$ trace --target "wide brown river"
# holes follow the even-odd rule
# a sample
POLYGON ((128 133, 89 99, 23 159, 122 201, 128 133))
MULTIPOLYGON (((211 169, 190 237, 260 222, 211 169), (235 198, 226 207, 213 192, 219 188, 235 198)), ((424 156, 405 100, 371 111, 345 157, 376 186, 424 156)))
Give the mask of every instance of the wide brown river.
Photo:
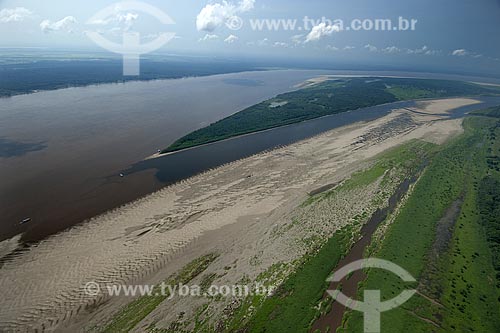
MULTIPOLYGON (((217 146, 162 161, 157 165, 137 162, 165 147, 176 139, 196 129, 281 93, 294 90, 294 86, 308 79, 324 74, 361 74, 356 72, 283 70, 279 71, 249 72, 205 77, 102 85, 43 92, 0 99, 0 241, 23 232, 24 241, 36 241, 96 215, 159 189, 167 184, 229 161, 282 144, 286 144, 342 124, 385 114, 391 108, 385 108, 362 117, 342 116, 342 120, 331 118, 328 127, 324 121, 303 125, 291 126, 285 131, 278 129, 274 133, 217 146), (28 217, 32 220, 24 225, 19 222, 28 217), (122 178, 117 175, 124 171, 127 175, 122 178), (212 159, 205 164, 203 156, 212 159)), ((390 75, 449 78, 453 77, 421 74, 372 72, 365 75, 390 75)))

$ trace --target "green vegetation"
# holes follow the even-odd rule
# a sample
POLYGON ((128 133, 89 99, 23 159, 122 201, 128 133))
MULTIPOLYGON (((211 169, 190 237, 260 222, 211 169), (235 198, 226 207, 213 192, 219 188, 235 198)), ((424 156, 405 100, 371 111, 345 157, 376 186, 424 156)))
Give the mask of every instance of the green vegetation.
POLYGON ((10 59, 2 54, 2 63, 0 67, 0 98, 32 93, 36 91, 43 91, 110 83, 118 83, 138 80, 143 81, 162 79, 174 79, 186 77, 202 76, 249 71, 257 71, 262 70, 246 64, 224 60, 208 59, 210 60, 169 57, 142 59, 141 63, 140 76, 123 76, 122 60, 109 58, 94 54, 84 55, 76 55, 66 54, 62 56, 24 57, 20 59, 16 57, 10 59))
MULTIPOLYGON (((253 296, 245 299, 239 309, 233 314, 231 322, 226 327, 226 332, 233 332, 242 329, 249 332, 307 332, 316 318, 322 313, 328 312, 332 303, 330 298, 322 299, 328 286, 327 279, 341 258, 345 255, 359 235, 360 224, 353 223, 336 232, 333 236, 325 242, 315 242, 308 255, 300 259, 298 263, 291 265, 297 268, 285 278, 281 276, 279 280, 284 282, 280 284, 273 296, 266 298, 259 296, 253 296)), ((341 184, 337 187, 326 192, 315 195, 305 202, 302 206, 311 205, 317 201, 326 200, 335 193, 342 191, 350 191, 354 188, 365 188, 380 179, 384 182, 396 177, 395 184, 410 176, 435 148, 435 145, 416 140, 415 140, 377 156, 370 167, 353 175, 350 179, 341 184)), ((267 277, 274 276, 277 271, 289 271, 280 264, 272 267, 256 280, 267 281, 267 277)), ((358 218, 360 222, 369 219, 368 214, 358 218)), ((390 194, 382 195, 387 198, 390 194)))
MULTIPOLYGON (((318 200, 321 200, 333 194, 337 191, 342 191, 351 189, 355 187, 369 185, 385 174, 388 170, 398 169, 402 170, 400 178, 395 181, 401 181, 405 178, 415 174, 417 168, 434 153, 436 146, 430 143, 418 140, 413 140, 409 142, 389 150, 375 157, 372 165, 367 169, 354 173, 350 178, 334 189, 329 191, 312 196, 305 201, 302 205, 308 205, 318 200)), ((385 182, 389 177, 384 177, 385 182)))
MULTIPOLYGON (((161 287, 156 286, 149 295, 142 296, 133 301, 120 310, 112 319, 110 323, 104 328, 103 332, 127 332, 131 330, 169 296, 167 287, 162 293, 161 287)), ((181 284, 186 284, 203 272, 219 255, 211 253, 202 257, 195 259, 183 268, 182 270, 168 278, 165 282, 166 285, 175 286, 181 284)))
POLYGON ((346 252, 351 241, 352 233, 348 227, 336 233, 317 253, 308 257, 302 266, 281 285, 273 296, 266 299, 248 324, 249 332, 306 332, 310 326, 317 313, 316 306, 327 288, 326 280, 337 263, 346 252))
POLYGON ((472 112, 471 114, 474 115, 479 115, 496 118, 500 118, 500 106, 495 106, 497 107, 492 107, 484 110, 480 110, 472 112))
POLYGON ((181 138, 166 149, 162 153, 180 150, 241 135, 295 123, 320 117, 392 102, 420 98, 431 98, 469 95, 498 94, 499 90, 464 82, 436 80, 384 78, 351 78, 325 82, 311 87, 280 95, 272 99, 253 106, 201 129, 195 131, 181 138))
POLYGON ((455 96, 493 94, 498 94, 499 92, 496 88, 477 85, 472 83, 458 81, 438 80, 412 79, 396 78, 394 79, 383 79, 387 86, 386 91, 390 92, 399 100, 408 100, 426 98, 439 98, 455 96))
POLYGON ((436 94, 431 91, 420 89, 415 88, 410 86, 405 87, 403 86, 394 86, 386 88, 386 90, 395 96, 397 99, 402 100, 420 99, 427 98, 431 98, 436 97, 436 94))
MULTIPOLYGON (((499 143, 496 139, 499 124, 497 120, 476 117, 465 120, 465 134, 448 145, 436 155, 415 187, 413 192, 384 236, 374 256, 392 261, 405 268, 419 280, 431 264, 435 269, 431 282, 433 293, 423 296, 422 290, 427 288, 417 287, 421 292, 399 308, 383 313, 381 322, 384 332, 400 332, 407 331, 430 332, 468 331, 493 332, 500 326, 500 301, 493 263, 498 263, 498 184, 492 181, 490 177, 497 177, 499 172, 486 162, 492 155, 497 156, 499 143), (448 208, 462 197, 463 201, 454 229, 449 231, 451 239, 435 263, 428 253, 435 242, 443 240, 435 238, 437 225, 448 208)), ((381 270, 369 270, 367 278, 362 285, 362 289, 380 289, 384 299, 393 298, 403 290, 416 286, 406 284, 393 275, 381 270)), ((346 328, 339 331, 362 332, 362 317, 360 313, 350 312, 344 318, 346 328)))
POLYGON ((490 176, 483 179, 480 184, 479 201, 479 207, 481 215, 481 221, 486 231, 487 239, 491 248, 494 267, 496 271, 497 287, 500 288, 500 203, 500 181, 490 176))
MULTIPOLYGON (((500 164, 500 140, 497 139, 500 134, 500 121, 497 121, 495 125, 490 127, 488 137, 490 144, 486 152, 486 161, 488 168, 488 174, 479 182, 478 207, 480 211, 480 219, 481 223, 484 227, 487 239, 492 253, 493 263, 496 273, 497 287, 500 287, 500 164)), ((500 110, 500 108, 496 108, 495 112, 500 110)))

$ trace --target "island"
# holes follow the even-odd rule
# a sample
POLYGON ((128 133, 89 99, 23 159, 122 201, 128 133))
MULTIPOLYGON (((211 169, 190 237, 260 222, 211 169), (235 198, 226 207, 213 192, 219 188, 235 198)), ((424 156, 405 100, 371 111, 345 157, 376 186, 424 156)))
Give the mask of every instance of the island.
POLYGON ((309 120, 325 116, 398 101, 433 98, 487 95, 500 95, 500 88, 495 86, 485 86, 473 83, 458 81, 421 79, 374 77, 348 78, 330 79, 324 76, 323 80, 311 81, 298 90, 276 96, 276 97, 245 109, 230 116, 183 136, 160 153, 169 153, 238 136, 309 120))

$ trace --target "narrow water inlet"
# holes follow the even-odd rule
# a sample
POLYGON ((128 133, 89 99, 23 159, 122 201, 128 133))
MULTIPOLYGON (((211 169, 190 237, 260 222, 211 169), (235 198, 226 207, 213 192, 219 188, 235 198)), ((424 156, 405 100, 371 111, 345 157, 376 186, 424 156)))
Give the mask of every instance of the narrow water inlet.
MULTIPOLYGON (((425 167, 426 163, 423 163, 416 175, 410 178, 405 179, 397 188, 394 194, 389 198, 387 207, 377 209, 372 215, 368 221, 361 229, 361 237, 353 246, 345 257, 339 261, 333 271, 334 272, 348 264, 358 260, 363 259, 363 255, 366 248, 371 242, 372 236, 379 226, 395 209, 402 198, 408 191, 411 184, 415 183, 421 170, 425 167)), ((330 312, 318 318, 312 326, 311 332, 318 330, 325 332, 328 326, 331 332, 336 332, 337 328, 341 327, 343 318, 346 308, 338 302, 333 302, 332 307, 330 312)), ((337 290, 340 286, 343 293, 349 297, 355 299, 357 292, 358 284, 366 279, 366 274, 361 270, 357 270, 339 282, 331 282, 327 290, 337 290)), ((323 299, 331 297, 328 293, 324 293, 323 299)))

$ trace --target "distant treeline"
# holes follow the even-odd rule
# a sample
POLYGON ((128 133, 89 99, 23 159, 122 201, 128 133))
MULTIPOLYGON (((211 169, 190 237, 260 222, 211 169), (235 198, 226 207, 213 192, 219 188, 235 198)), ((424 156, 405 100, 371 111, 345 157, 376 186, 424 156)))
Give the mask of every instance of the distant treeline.
POLYGON ((194 76, 203 76, 239 72, 257 69, 250 65, 239 63, 224 62, 215 60, 186 60, 182 61, 176 60, 169 61, 149 60, 141 60, 140 76, 123 76, 122 60, 116 59, 109 59, 87 60, 46 60, 17 64, 5 64, 0 66, 0 97, 7 97, 15 95, 30 93, 41 90, 52 90, 64 88, 106 83, 116 83, 137 80, 171 79, 194 76))
POLYGON ((483 110, 479 110, 471 113, 474 115, 487 116, 489 117, 500 118, 500 106, 495 106, 497 107, 493 107, 483 110))

